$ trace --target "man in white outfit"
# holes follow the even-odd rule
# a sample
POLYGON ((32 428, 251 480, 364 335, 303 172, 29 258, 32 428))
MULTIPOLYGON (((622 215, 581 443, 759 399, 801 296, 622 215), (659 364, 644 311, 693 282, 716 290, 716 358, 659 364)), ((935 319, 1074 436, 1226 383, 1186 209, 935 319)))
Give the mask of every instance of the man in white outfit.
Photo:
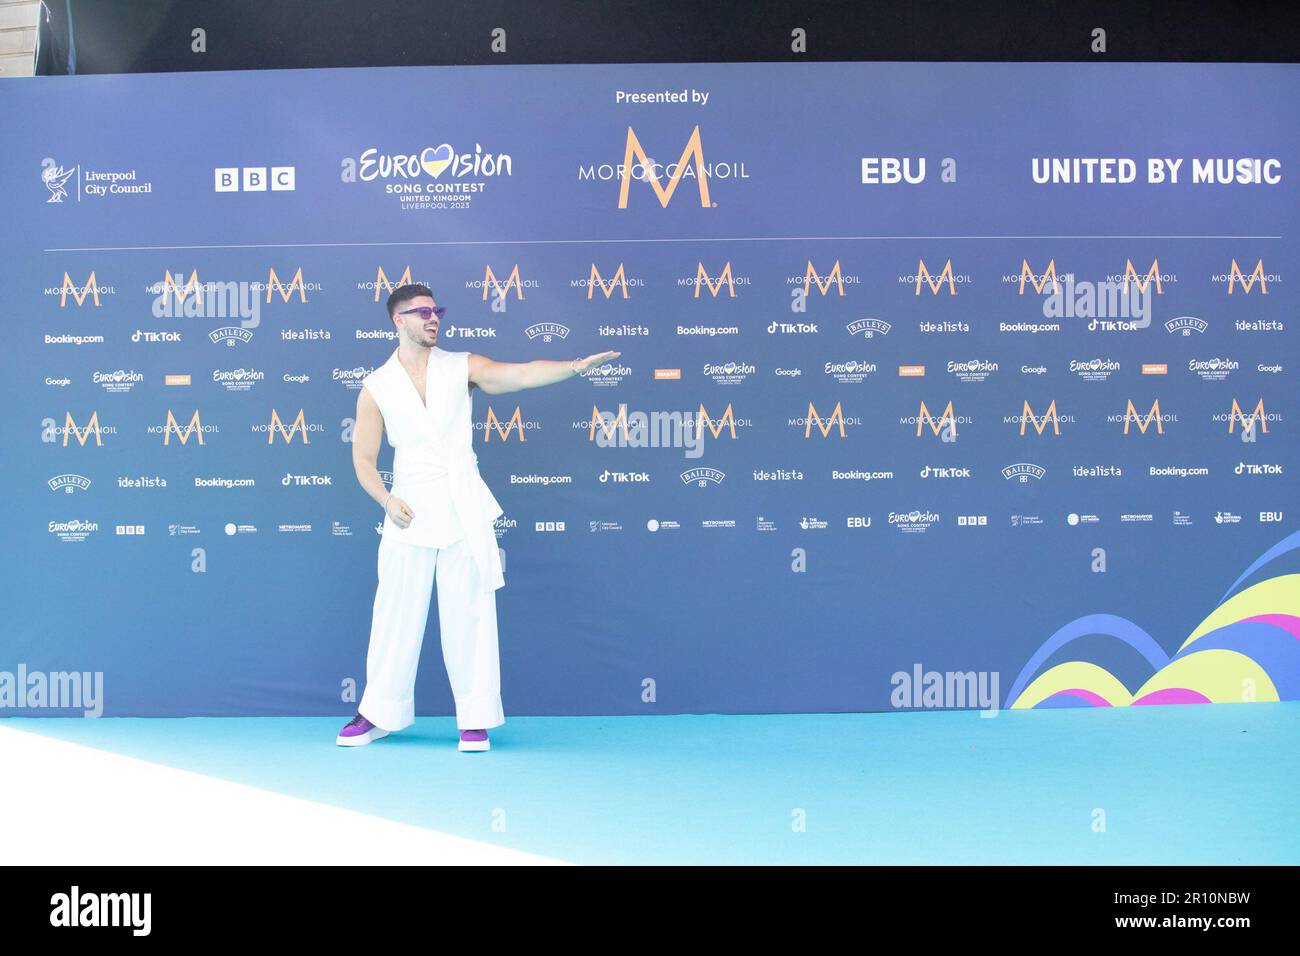
POLYGON ((492 523, 503 511, 478 472, 473 446, 472 389, 494 394, 542 386, 565 380, 620 356, 614 351, 568 361, 497 362, 476 354, 444 351, 435 344, 444 310, 424 285, 404 285, 394 290, 386 302, 400 344, 388 361, 367 376, 359 393, 353 443, 353 464, 361 486, 386 512, 378 556, 378 579, 367 660, 367 684, 356 715, 342 730, 335 741, 342 746, 361 746, 414 723, 414 683, 433 589, 436 580, 443 656, 454 698, 461 751, 488 751, 488 730, 505 722, 501 701, 495 591, 505 583, 492 523), (392 489, 386 488, 376 466, 384 431, 394 450, 392 489))

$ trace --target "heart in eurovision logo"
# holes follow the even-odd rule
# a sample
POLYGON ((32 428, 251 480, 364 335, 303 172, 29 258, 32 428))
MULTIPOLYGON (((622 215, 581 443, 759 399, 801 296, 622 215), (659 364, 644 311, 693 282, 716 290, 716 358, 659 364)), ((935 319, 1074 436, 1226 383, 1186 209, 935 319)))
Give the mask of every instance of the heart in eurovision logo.
POLYGON ((451 165, 454 155, 450 144, 445 143, 436 148, 426 148, 421 155, 421 167, 436 180, 446 168, 451 165))

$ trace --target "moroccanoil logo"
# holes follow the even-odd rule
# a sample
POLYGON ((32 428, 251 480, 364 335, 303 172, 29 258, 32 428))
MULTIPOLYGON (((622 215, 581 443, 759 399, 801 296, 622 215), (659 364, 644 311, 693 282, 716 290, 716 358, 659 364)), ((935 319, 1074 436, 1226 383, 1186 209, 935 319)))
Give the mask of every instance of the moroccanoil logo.
POLYGON ((492 406, 489 406, 484 427, 484 443, 490 442, 491 434, 495 431, 503 442, 508 441, 511 431, 516 429, 519 441, 526 441, 523 422, 520 407, 516 406, 513 414, 503 427, 492 406))
POLYGON ((183 271, 173 274, 169 271, 165 271, 161 287, 161 297, 165 302, 169 292, 174 298, 174 302, 178 305, 183 304, 188 295, 193 292, 197 298, 202 291, 202 286, 197 275, 197 270, 192 270, 191 275, 184 285, 180 285, 177 281, 177 277, 183 277, 183 271))
POLYGON ((305 419, 304 410, 300 408, 299 412, 287 430, 277 410, 273 408, 268 428, 268 444, 273 444, 276 434, 279 433, 284 439, 286 444, 291 443, 295 433, 300 434, 304 444, 310 443, 305 419))
POLYGON ((1267 294, 1267 279, 1262 263, 1262 259, 1257 261, 1257 265, 1249 277, 1244 276, 1239 265, 1234 257, 1231 263, 1228 279, 1228 293, 1233 294, 1235 284, 1240 283, 1245 294, 1250 294, 1256 282, 1260 284, 1260 294, 1267 294))
POLYGON ((928 424, 934 436, 939 436, 946 423, 955 431, 957 423, 952 401, 948 402, 946 407, 937 420, 933 417, 923 399, 920 404, 918 415, 916 437, 921 437, 924 426, 928 424))
POLYGON ((1159 403, 1159 399, 1154 400, 1152 406, 1144 419, 1140 416, 1131 399, 1128 399, 1124 419, 1124 434, 1129 434, 1131 424, 1137 424, 1140 433, 1145 434, 1149 425, 1154 420, 1157 434, 1163 434, 1163 430, 1159 403))
POLYGON ((701 403, 696 421, 696 441, 698 442, 702 436, 703 430, 706 425, 715 439, 719 438, 723 429, 728 427, 731 439, 736 439, 736 424, 732 404, 728 404, 722 416, 717 419, 712 418, 707 411, 703 403, 701 403))
POLYGON ((409 263, 396 282, 389 279, 382 265, 377 268, 377 274, 375 282, 374 301, 379 303, 382 292, 391 293, 394 288, 406 285, 412 284, 411 269, 409 263))
POLYGON ((956 296, 955 281, 951 259, 947 260, 945 266, 937 276, 932 276, 923 259, 919 260, 915 280, 916 284, 915 295, 920 296, 923 282, 928 286, 933 294, 938 295, 946 280, 951 295, 956 296))
POLYGON ((824 422, 820 416, 813 402, 809 402, 805 428, 805 438, 811 437, 812 429, 815 423, 823 438, 828 437, 832 428, 837 427, 840 438, 846 437, 845 424, 841 403, 838 402, 831 413, 824 422))
POLYGON ((1022 268, 1019 278, 1019 294, 1024 295, 1026 282, 1032 285, 1035 292, 1041 294, 1050 278, 1053 294, 1060 291, 1059 281, 1054 259, 1050 260, 1046 268, 1037 277, 1025 257, 1022 261, 1022 268))
POLYGON ((1144 276, 1139 276, 1132 263, 1131 259, 1126 259, 1126 265, 1123 282, 1123 293, 1128 294, 1130 280, 1136 282, 1141 293, 1146 294, 1150 284, 1154 281, 1156 294, 1163 294, 1163 289, 1158 260, 1154 259, 1150 268, 1144 276))
POLYGON ((1041 420, 1035 414, 1029 402, 1025 400, 1023 408, 1020 426, 1020 435, 1025 435, 1027 425, 1032 423, 1038 435, 1042 435, 1049 421, 1052 423, 1054 435, 1060 436, 1059 423, 1055 400, 1051 401, 1041 420))
POLYGON ((60 307, 66 307, 67 298, 70 293, 79 307, 83 304, 87 297, 91 297, 95 306, 100 306, 99 290, 93 270, 83 287, 78 288, 70 277, 69 273, 65 271, 63 282, 60 292, 60 307))
POLYGON ((716 285, 711 279, 701 261, 697 263, 697 271, 694 283, 694 297, 699 299, 701 286, 707 286, 713 297, 716 298, 724 283, 727 287, 729 297, 735 297, 735 290, 733 280, 731 264, 729 260, 719 276, 716 285))
POLYGON ((63 438, 63 447, 67 447, 70 434, 76 438, 80 446, 84 447, 89 436, 93 433, 95 438, 95 446, 103 445, 97 411, 93 412, 91 417, 84 430, 79 429, 69 410, 66 414, 63 438))
POLYGON ((804 285, 804 294, 806 298, 810 293, 811 286, 814 282, 823 296, 827 294, 833 281, 837 287, 839 296, 844 296, 844 292, 840 261, 836 260, 833 267, 825 278, 824 282, 817 272, 812 262, 808 260, 807 268, 804 285))
POLYGON ((1245 430, 1250 431, 1257 421, 1261 431, 1267 435, 1267 418, 1262 397, 1257 403, 1248 420, 1245 415, 1237 400, 1233 398, 1229 416, 1229 433, 1233 433, 1236 423, 1239 419, 1245 430))
POLYGON ((669 175, 667 186, 661 185, 655 163, 648 157, 633 129, 628 126, 625 152, 620 174, 621 181, 618 208, 626 210, 634 169, 642 169, 641 180, 650 183, 662 207, 666 208, 678 186, 685 171, 693 166, 701 207, 710 208, 713 204, 710 199, 708 177, 703 154, 699 126, 695 127, 678 161, 668 167, 674 171, 669 175))
POLYGON ((300 302, 305 303, 307 299, 305 286, 301 267, 299 267, 288 285, 284 285, 273 267, 270 267, 268 276, 265 303, 270 304, 273 292, 278 292, 285 303, 289 302, 296 288, 300 302))
POLYGON ((628 424, 626 414, 626 405, 620 405, 618 414, 611 417, 607 425, 604 413, 600 412, 597 405, 593 405, 593 409, 589 429, 589 440, 594 441, 596 428, 598 424, 606 440, 611 440, 615 433, 616 428, 621 427, 624 440, 628 439, 628 424))
POLYGON ((180 426, 172 411, 169 408, 164 426, 164 446, 169 445, 172 434, 176 435, 182 445, 186 445, 191 433, 196 436, 198 445, 203 445, 203 432, 199 410, 195 410, 189 422, 182 431, 180 426))
POLYGON ((592 300, 597 286, 602 290, 606 299, 610 299, 615 289, 620 287, 623 299, 628 299, 629 295, 625 273, 624 264, 620 263, 617 270, 607 286, 597 267, 593 261, 588 286, 588 300, 592 300))
POLYGON ((516 290, 517 300, 522 301, 524 297, 517 262, 502 286, 494 273, 490 264, 485 264, 485 273, 483 283, 483 301, 487 301, 489 289, 493 290, 496 298, 503 302, 512 287, 516 290))

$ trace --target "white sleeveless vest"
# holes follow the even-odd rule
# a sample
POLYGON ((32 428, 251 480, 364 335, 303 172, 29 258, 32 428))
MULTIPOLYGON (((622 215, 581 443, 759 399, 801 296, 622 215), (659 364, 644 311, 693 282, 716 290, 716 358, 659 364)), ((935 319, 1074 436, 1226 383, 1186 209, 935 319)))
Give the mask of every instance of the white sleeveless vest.
POLYGON ((448 352, 436 347, 430 349, 423 406, 414 383, 399 361, 397 351, 362 381, 379 407, 390 446, 394 447, 392 494, 408 503, 416 515, 407 529, 400 529, 386 515, 382 535, 406 543, 426 547, 444 547, 464 537, 476 562, 484 590, 494 590, 505 584, 492 521, 504 512, 478 472, 473 443, 472 406, 468 376, 468 352, 448 352))

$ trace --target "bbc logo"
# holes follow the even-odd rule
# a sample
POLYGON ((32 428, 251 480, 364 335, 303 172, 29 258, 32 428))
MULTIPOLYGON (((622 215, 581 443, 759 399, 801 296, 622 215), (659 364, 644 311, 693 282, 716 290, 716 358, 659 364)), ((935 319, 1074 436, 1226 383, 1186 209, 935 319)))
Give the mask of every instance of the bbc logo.
POLYGON ((957 515, 957 522, 958 526, 987 526, 988 519, 986 515, 957 515))
POLYGON ((116 535, 123 536, 136 536, 145 534, 145 529, 143 525, 117 525, 115 528, 116 535))
POLYGON ((535 524, 535 531, 540 532, 565 532, 565 521, 537 521, 535 524))
POLYGON ((250 192, 271 190, 276 191, 294 191, 296 187, 296 167, 291 166, 269 167, 269 176, 267 167, 224 167, 214 169, 214 191, 219 192, 250 192))

